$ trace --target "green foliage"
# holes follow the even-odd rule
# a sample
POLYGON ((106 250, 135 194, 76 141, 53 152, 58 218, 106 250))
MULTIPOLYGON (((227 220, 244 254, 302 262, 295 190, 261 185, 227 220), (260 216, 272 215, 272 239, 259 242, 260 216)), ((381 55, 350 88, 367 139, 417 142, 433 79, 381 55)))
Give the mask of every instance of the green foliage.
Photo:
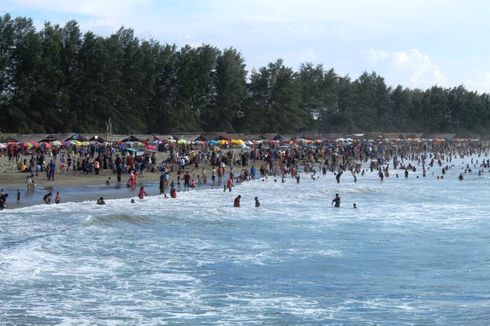
POLYGON ((70 21, 63 26, 47 23, 37 32, 31 19, 22 17, 13 18, 7 14, 0 18, 0 129, 4 132, 100 132, 105 130, 105 122, 111 117, 114 133, 164 133, 180 131, 235 131, 256 133, 387 131, 459 132, 487 134, 490 124, 490 95, 468 91, 462 86, 451 88, 432 87, 426 90, 388 87, 383 78, 375 73, 364 73, 356 79, 337 75, 333 69, 326 70, 320 65, 304 63, 296 73, 280 60, 247 73, 243 57, 238 50, 231 48, 222 51, 210 45, 176 47, 151 40, 139 40, 132 29, 121 28, 111 36, 104 38, 89 32, 82 34, 76 21, 70 21))

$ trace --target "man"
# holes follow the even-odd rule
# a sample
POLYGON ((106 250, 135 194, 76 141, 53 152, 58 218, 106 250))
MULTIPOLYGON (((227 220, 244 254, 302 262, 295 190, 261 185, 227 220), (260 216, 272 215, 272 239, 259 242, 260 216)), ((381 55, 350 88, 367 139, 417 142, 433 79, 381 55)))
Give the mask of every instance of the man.
POLYGON ((49 175, 48 180, 54 181, 54 180, 56 165, 53 160, 51 160, 49 166, 49 175))
POLYGON ((331 205, 335 204, 335 207, 338 208, 340 207, 340 202, 341 200, 338 193, 335 196, 335 197, 332 201, 331 205))
POLYGON ((50 192, 46 194, 45 194, 43 198, 43 202, 46 204, 50 204, 51 203, 51 199, 52 193, 50 192))
POLYGON ((8 195, 9 194, 3 193, 3 189, 2 188, 2 192, 0 196, 0 210, 2 210, 8 207, 7 203, 7 199, 8 195))
POLYGON ((234 203, 234 207, 240 207, 240 203, 241 195, 239 195, 235 198, 234 203))
POLYGON ((260 202, 258 198, 259 197, 255 197, 255 206, 256 208, 260 207, 260 202))
POLYGON ((119 155, 118 153, 116 156, 115 162, 115 166, 117 177, 117 181, 120 182, 121 182, 122 168, 122 160, 119 155))
POLYGON ((191 178, 188 171, 186 171, 184 175, 184 191, 189 190, 190 188, 190 178, 191 178))

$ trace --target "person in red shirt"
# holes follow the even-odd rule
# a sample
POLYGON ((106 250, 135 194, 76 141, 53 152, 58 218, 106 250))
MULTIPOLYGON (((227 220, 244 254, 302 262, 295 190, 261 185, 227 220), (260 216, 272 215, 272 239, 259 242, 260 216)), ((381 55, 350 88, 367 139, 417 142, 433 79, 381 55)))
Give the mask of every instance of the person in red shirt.
POLYGON ((139 199, 144 199, 145 196, 149 196, 148 195, 145 191, 144 187, 141 187, 138 195, 139 199))
POLYGON ((230 177, 227 181, 226 189, 227 187, 231 193, 232 190, 233 184, 233 179, 230 177))

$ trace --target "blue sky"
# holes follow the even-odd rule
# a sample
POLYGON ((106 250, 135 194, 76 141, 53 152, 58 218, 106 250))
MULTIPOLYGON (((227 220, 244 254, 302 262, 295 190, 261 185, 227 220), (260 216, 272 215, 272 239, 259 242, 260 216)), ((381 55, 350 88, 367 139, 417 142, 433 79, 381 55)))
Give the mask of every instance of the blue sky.
POLYGON ((63 24, 72 19, 78 20, 82 31, 92 31, 104 36, 109 35, 121 26, 134 28, 136 36, 147 39, 152 38, 164 43, 198 45, 204 43, 214 45, 220 48, 233 47, 241 51, 250 70, 282 58, 288 66, 298 69, 301 63, 309 61, 335 70, 339 74, 356 78, 364 71, 375 71, 384 77, 389 85, 401 85, 413 88, 426 88, 436 84, 447 87, 463 84, 470 90, 490 92, 490 44, 486 36, 490 30, 490 2, 479 0, 456 1, 446 0, 412 0, 408 1, 386 0, 357 1, 353 0, 235 0, 222 1, 214 0, 0 0, 0 12, 18 16, 27 16, 33 18, 37 26, 41 27, 44 21, 63 24))

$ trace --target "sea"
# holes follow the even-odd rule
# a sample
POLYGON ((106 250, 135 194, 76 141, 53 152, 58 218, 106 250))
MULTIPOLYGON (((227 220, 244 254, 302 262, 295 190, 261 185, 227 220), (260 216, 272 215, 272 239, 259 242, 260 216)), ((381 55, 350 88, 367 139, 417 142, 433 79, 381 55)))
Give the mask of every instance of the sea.
POLYGON ((344 173, 338 185, 332 173, 318 174, 314 180, 309 173, 302 173, 300 181, 270 177, 236 185, 231 192, 211 188, 178 193, 178 199, 164 198, 153 191, 153 195, 132 204, 128 198, 107 200, 105 205, 96 205, 94 201, 71 202, 58 205, 38 205, 0 211, 0 325, 489 325, 490 318, 490 171, 477 175, 479 164, 470 166, 473 172, 463 173, 467 159, 453 159, 443 179, 438 179, 442 168, 436 165, 423 178, 420 165, 405 178, 402 170, 393 171, 381 182, 376 173, 369 171, 355 182, 349 173, 344 173), (341 208, 335 208, 330 203, 337 192, 341 198, 341 208), (241 194, 241 208, 233 208, 233 199, 241 194), (254 207, 254 197, 259 197, 261 207, 254 207), (457 180, 462 171, 465 180, 457 180))

